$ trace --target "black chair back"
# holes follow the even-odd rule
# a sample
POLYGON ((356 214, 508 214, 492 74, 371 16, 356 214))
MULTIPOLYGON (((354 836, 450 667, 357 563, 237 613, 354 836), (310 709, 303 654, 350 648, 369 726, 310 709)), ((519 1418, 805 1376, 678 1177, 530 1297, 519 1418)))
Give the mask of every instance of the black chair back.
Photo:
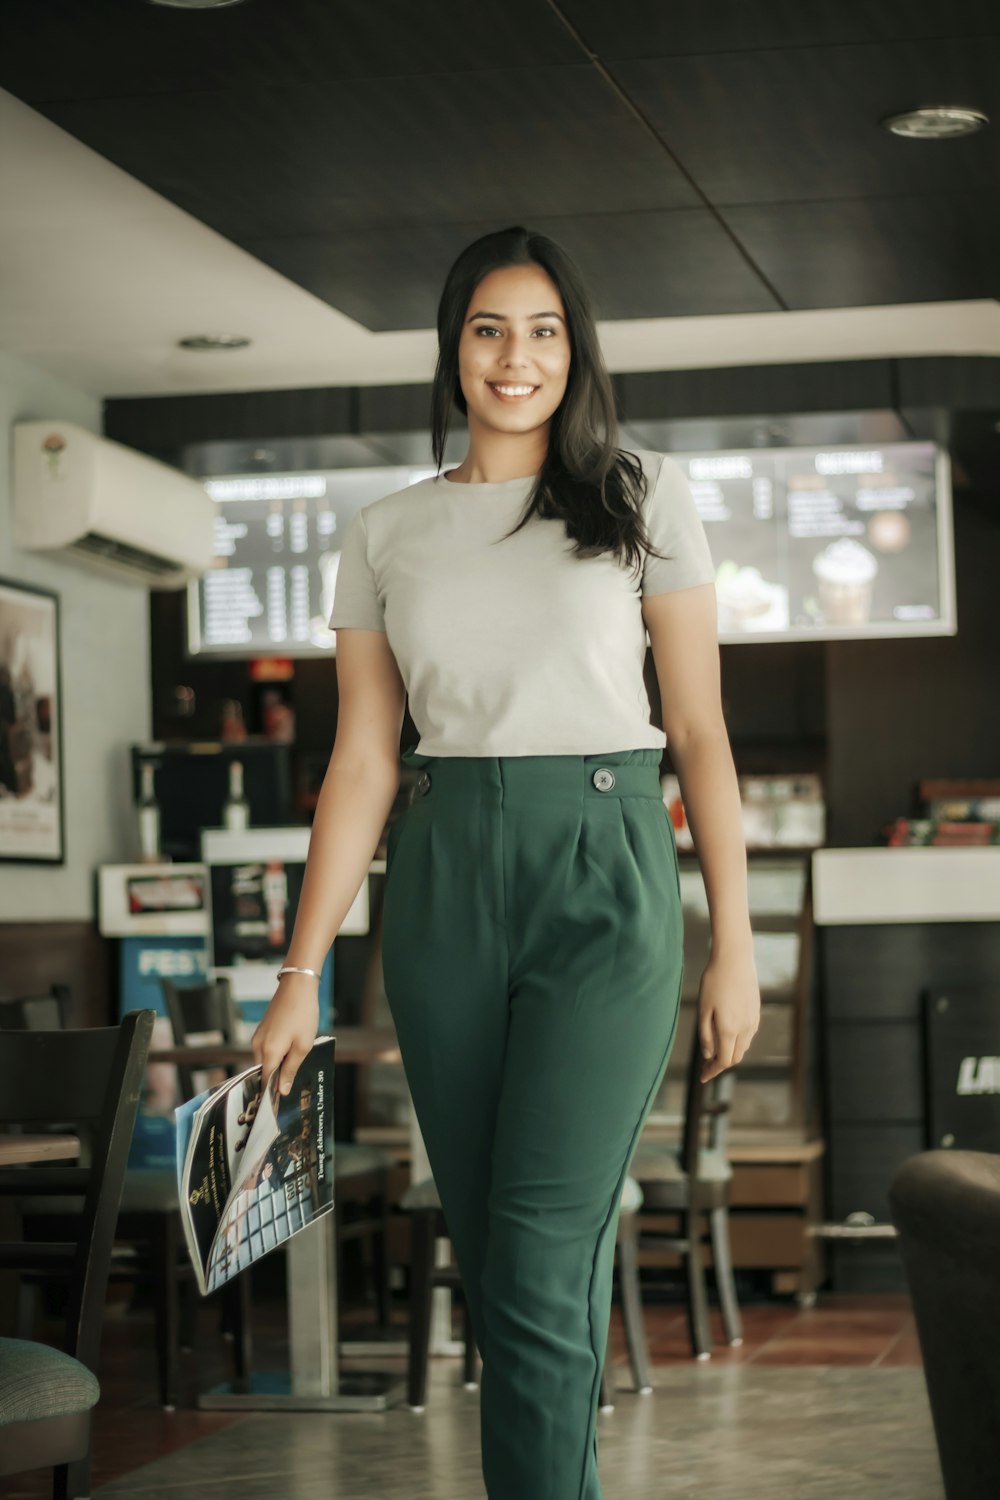
POLYGON ((87 1139, 89 1166, 69 1168, 56 1162, 44 1166, 0 1168, 0 1191, 23 1200, 34 1194, 84 1200, 76 1242, 45 1245, 30 1242, 0 1243, 0 1268, 69 1273, 64 1350, 95 1371, 112 1247, 127 1162, 155 1015, 151 1009, 129 1013, 118 1026, 50 1031, 5 1031, 0 1038, 0 1127, 15 1124, 38 1131, 58 1125, 87 1139))
MULTIPOLYGON (((204 984, 180 987, 165 978, 160 981, 175 1046, 184 1046, 192 1035, 216 1034, 222 1043, 236 1045, 239 1040, 239 1019, 228 979, 222 977, 204 984)), ((178 1080, 182 1096, 186 1101, 197 1093, 193 1070, 187 1066, 178 1064, 178 1080)))
POLYGON ((52 1030, 65 1029, 69 1020, 70 988, 66 985, 53 982, 47 993, 42 992, 23 996, 0 996, 0 1030, 52 1030))

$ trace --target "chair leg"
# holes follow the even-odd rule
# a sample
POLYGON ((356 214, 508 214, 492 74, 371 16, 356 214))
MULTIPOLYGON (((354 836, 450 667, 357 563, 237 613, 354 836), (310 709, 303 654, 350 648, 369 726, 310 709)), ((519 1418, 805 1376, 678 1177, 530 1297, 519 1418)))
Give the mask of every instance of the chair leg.
POLYGON ((433 1272, 438 1212, 432 1210, 415 1210, 411 1216, 410 1317, 408 1371, 408 1403, 415 1410, 424 1410, 428 1369, 433 1286, 433 1272))
POLYGON ((736 1294, 729 1232, 728 1209, 724 1204, 710 1210, 710 1229, 717 1290, 719 1297, 725 1334, 728 1343, 733 1347, 742 1345, 742 1323, 736 1294))
POLYGON ((387 1178, 384 1174, 380 1183, 379 1206, 380 1228, 372 1235, 372 1254, 379 1327, 384 1330, 388 1329, 391 1321, 389 1275, 389 1202, 387 1178))
POLYGON ((682 1213, 682 1234, 687 1241, 688 1247, 685 1256, 687 1313, 692 1353, 699 1361, 710 1358, 711 1338, 705 1280, 705 1271, 701 1240, 701 1211, 690 1207, 682 1213))
POLYGON ((614 1389, 610 1326, 606 1343, 600 1381, 599 1400, 599 1408, 603 1411, 614 1410, 614 1389))
POLYGON ((153 1287, 153 1297, 159 1379, 160 1404, 167 1410, 174 1410, 177 1402, 178 1368, 178 1343, 177 1244, 175 1215, 165 1213, 162 1217, 161 1232, 153 1235, 149 1242, 153 1287))
POLYGON ((476 1372, 476 1363, 477 1349, 469 1304, 463 1294, 462 1303, 462 1313, 464 1348, 463 1353, 463 1380, 467 1389, 473 1389, 477 1387, 476 1372))
POLYGON ((200 1299, 194 1278, 186 1276, 180 1283, 178 1291, 179 1306, 178 1325, 178 1340, 180 1350, 191 1351, 195 1343, 198 1308, 200 1299))
POLYGON ((89 1500, 90 1487, 91 1450, 88 1446, 87 1454, 69 1463, 56 1466, 53 1470, 53 1500, 89 1500))
POLYGON ((617 1242, 621 1303, 628 1356, 635 1388, 642 1395, 652 1391, 652 1380, 642 1303, 637 1250, 637 1227, 635 1214, 627 1214, 620 1217, 617 1242))
POLYGON ((252 1359, 252 1287, 249 1269, 245 1269, 229 1283, 226 1292, 230 1305, 230 1319, 233 1335, 233 1351, 234 1373, 238 1389, 248 1390, 252 1359))

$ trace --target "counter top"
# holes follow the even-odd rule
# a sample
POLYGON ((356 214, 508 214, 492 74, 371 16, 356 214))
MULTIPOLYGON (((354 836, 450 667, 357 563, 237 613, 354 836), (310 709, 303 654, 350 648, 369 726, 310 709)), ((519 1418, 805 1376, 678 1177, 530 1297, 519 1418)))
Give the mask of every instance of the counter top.
POLYGON ((816 850, 812 859, 814 920, 817 925, 858 925, 951 922, 1000 922, 1000 846, 964 848, 916 846, 816 850))

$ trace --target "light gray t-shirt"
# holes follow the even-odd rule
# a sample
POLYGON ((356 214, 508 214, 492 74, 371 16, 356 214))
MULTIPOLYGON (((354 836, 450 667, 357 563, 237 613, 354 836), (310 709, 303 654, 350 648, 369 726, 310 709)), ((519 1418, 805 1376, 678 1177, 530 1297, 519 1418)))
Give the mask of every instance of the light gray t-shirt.
POLYGON ((653 452, 638 453, 649 482, 643 508, 651 542, 669 561, 644 553, 641 576, 606 553, 594 558, 575 557, 562 520, 534 517, 514 537, 501 538, 519 520, 533 482, 529 477, 498 483, 456 483, 434 476, 364 506, 346 529, 337 577, 331 627, 385 630, 405 684, 421 753, 437 756, 579 755, 665 745, 665 733, 652 725, 643 671, 648 636, 641 615, 641 597, 714 582, 715 571, 705 533, 684 474, 676 461, 653 452))

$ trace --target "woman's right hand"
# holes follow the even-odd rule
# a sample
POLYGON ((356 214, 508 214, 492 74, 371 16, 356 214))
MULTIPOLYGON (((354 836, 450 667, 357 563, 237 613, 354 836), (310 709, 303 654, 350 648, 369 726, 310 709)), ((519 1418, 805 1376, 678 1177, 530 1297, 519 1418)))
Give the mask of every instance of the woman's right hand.
POLYGON ((251 1040, 254 1059, 262 1067, 262 1085, 266 1086, 275 1069, 280 1067, 279 1090, 282 1095, 287 1095, 300 1064, 313 1045, 317 1034, 319 1015, 317 981, 308 975, 285 975, 279 981, 278 987, 251 1040))

